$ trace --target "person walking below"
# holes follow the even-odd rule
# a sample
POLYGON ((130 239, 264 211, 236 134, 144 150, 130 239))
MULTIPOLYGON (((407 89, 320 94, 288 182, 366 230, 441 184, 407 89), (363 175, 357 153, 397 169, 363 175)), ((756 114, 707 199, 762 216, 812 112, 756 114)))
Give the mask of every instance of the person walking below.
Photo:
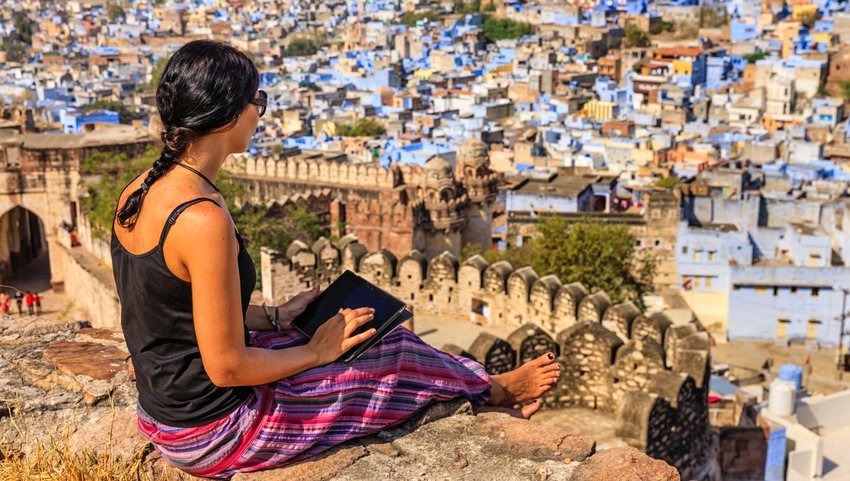
POLYGON ((33 294, 36 316, 41 316, 42 312, 41 296, 37 293, 33 294))
POLYGON ((25 297, 25 303, 27 307, 28 315, 32 316, 34 313, 34 301, 33 294, 31 291, 27 291, 25 297))
POLYGON ((22 316, 23 312, 22 309, 22 305, 24 296, 21 290, 16 290, 15 295, 15 299, 19 316, 22 316))
POLYGON ((8 315, 9 311, 9 304, 10 298, 8 294, 4 291, 4 292, 0 293, 0 312, 4 316, 8 315))

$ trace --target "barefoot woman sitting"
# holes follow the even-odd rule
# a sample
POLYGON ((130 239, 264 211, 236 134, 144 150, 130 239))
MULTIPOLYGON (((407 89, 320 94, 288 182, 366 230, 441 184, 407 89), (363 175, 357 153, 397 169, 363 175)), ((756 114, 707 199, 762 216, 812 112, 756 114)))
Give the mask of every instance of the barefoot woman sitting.
POLYGON ((274 330, 262 308, 248 304, 256 279, 255 267, 230 216, 215 180, 228 154, 244 151, 267 106, 267 94, 258 88, 258 71, 246 55, 227 45, 209 41, 189 42, 171 57, 161 75, 156 94, 164 146, 157 162, 127 186, 121 196, 113 226, 112 249, 114 271, 122 308, 121 321, 136 373, 139 428, 166 460, 190 474, 224 479, 238 472, 255 471, 298 462, 351 438, 368 435, 404 421, 430 402, 467 397, 476 410, 502 410, 528 419, 539 407, 539 398, 557 381, 558 367, 549 353, 509 373, 490 377, 479 363, 432 348, 405 327, 398 328, 349 365, 332 361, 373 333, 351 334, 372 317, 370 306, 343 311, 327 321, 311 340, 286 325, 318 294, 318 288, 300 294, 277 309, 283 322, 274 330))

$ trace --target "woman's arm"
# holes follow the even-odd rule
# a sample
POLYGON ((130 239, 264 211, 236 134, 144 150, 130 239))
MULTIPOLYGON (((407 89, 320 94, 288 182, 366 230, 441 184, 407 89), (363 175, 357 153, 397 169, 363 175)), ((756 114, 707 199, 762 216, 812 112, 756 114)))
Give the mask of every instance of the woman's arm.
MULTIPOLYGON (((268 321, 264 311, 260 305, 250 304, 246 314, 245 324, 248 329, 254 331, 259 331, 274 330, 273 326, 268 321)), ((289 326, 283 324, 283 319, 281 319, 281 330, 289 329, 289 326)), ((273 317, 274 315, 274 306, 267 306, 273 317)))
MULTIPOLYGON (((280 306, 267 306, 271 315, 275 316, 275 309, 277 309, 278 321, 281 331, 291 329, 294 319, 303 312, 306 308, 320 293, 321 289, 317 284, 310 289, 297 294, 280 306)), ((246 324, 249 330, 267 330, 274 329, 268 320, 262 306, 253 305, 249 307, 246 318, 246 324)))
POLYGON ((189 272, 192 289, 195 330, 204 368, 213 383, 219 386, 246 386, 263 384, 296 374, 318 365, 322 357, 310 344, 278 350, 249 347, 244 345, 238 266, 237 261, 238 247, 229 217, 215 204, 201 203, 185 211, 172 229, 164 248, 173 250, 189 272), (204 242, 198 242, 198 233, 203 233, 204 242))

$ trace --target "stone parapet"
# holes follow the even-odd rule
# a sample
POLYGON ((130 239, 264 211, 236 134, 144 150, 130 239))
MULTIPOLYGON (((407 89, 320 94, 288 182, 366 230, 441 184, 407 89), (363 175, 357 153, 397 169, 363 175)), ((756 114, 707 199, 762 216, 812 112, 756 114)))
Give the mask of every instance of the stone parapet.
POLYGON ((504 340, 491 334, 482 334, 469 346, 446 345, 443 350, 477 360, 492 374, 504 373, 550 350, 558 354, 562 377, 544 399, 544 406, 551 408, 583 407, 604 411, 617 419, 617 434, 630 444, 677 467, 685 476, 697 472, 705 464, 710 438, 707 403, 710 358, 709 337, 700 324, 675 325, 664 313, 644 313, 630 302, 614 304, 605 292, 589 290, 580 284, 563 284, 554 276, 541 277, 530 267, 515 268, 505 260, 491 265, 478 255, 461 263, 448 251, 429 260, 417 250, 399 259, 386 250, 369 252, 351 236, 335 244, 321 238, 312 247, 297 241, 283 254, 263 248, 263 294, 269 302, 280 303, 317 282, 325 287, 348 268, 414 306, 416 312, 491 326, 515 327, 514 332, 504 340))

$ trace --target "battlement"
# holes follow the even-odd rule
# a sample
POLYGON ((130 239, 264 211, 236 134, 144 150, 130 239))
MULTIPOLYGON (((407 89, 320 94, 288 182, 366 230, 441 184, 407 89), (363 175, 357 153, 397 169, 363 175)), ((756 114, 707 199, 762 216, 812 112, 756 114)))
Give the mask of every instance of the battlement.
POLYGON ((235 170, 235 174, 273 178, 284 181, 291 181, 300 183, 307 182, 314 184, 328 184, 360 188, 370 188, 390 190, 401 184, 402 174, 411 169, 405 165, 393 168, 378 167, 371 165, 350 163, 342 159, 305 158, 251 157, 246 159, 243 171, 235 170))
POLYGON ((505 260, 490 265, 482 256, 475 256, 462 263, 448 251, 429 260, 417 250, 399 259, 387 250, 369 251, 352 236, 346 236, 335 244, 323 238, 311 245, 296 241, 284 253, 262 248, 263 297, 277 304, 316 283, 325 286, 347 268, 411 304, 417 313, 464 319, 482 324, 516 327, 506 339, 483 333, 469 346, 444 345, 443 350, 472 358, 483 364, 491 374, 506 372, 550 350, 557 354, 562 374, 558 384, 544 399, 544 405, 553 408, 584 407, 606 412, 617 419, 617 435, 632 445, 679 468, 683 474, 695 472, 704 462, 709 438, 707 403, 710 343, 708 335, 697 322, 677 326, 663 313, 645 313, 629 302, 614 304, 603 290, 590 290, 578 283, 563 285, 555 275, 540 276, 530 267, 515 268, 505 260))

